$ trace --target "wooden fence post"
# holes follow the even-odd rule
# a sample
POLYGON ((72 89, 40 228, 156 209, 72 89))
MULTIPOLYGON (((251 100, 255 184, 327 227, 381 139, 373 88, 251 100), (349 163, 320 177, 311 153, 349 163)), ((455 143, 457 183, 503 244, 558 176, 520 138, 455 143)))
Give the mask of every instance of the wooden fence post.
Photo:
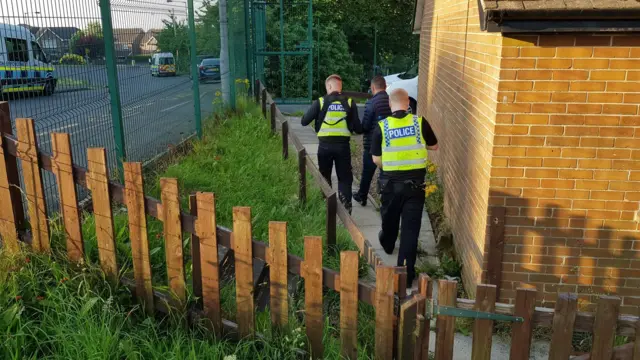
POLYGON ((306 333, 310 343, 311 353, 313 359, 323 358, 323 332, 324 328, 323 305, 323 281, 322 256, 323 252, 322 237, 305 237, 304 248, 304 260, 302 274, 305 281, 305 321, 306 333))
MULTIPOLYGON (((13 207, 13 216, 15 223, 17 229, 24 229, 25 225, 25 211, 22 199, 19 174, 18 169, 17 158, 9 153, 5 150, 5 165, 2 170, 6 169, 6 173, 9 186, 9 190, 13 207)), ((8 102, 0 101, 0 138, 4 134, 13 135, 10 113, 10 107, 8 102)))
MULTIPOLYGON (((436 325, 437 330, 436 335, 436 339, 435 360, 448 360, 452 359, 455 333, 455 317, 444 315, 438 315, 436 325)), ((456 307, 457 287, 457 281, 439 280, 438 285, 438 305, 453 307, 456 307)))
MULTIPOLYGON (((3 149, 3 140, 2 133, 0 133, 0 200, 3 204, 0 208, 0 238, 4 247, 8 252, 13 253, 19 251, 20 247, 17 234, 17 226, 14 211, 15 206, 11 191, 9 179, 8 175, 9 171, 7 166, 10 161, 15 161, 15 157, 9 157, 7 152, 3 149)), ((20 199, 20 203, 22 206, 22 202, 20 199)))
MULTIPOLYGON (((475 319, 473 327, 472 360, 491 360, 491 352, 493 329, 493 320, 487 320, 475 319)), ((481 284, 477 286, 474 310, 487 313, 493 313, 495 310, 496 296, 497 290, 495 285, 487 285, 481 284)))
POLYGON ((129 163, 125 162, 124 165, 126 203, 129 221, 129 235, 131 243, 135 282, 136 284, 136 296, 143 304, 148 315, 153 315, 155 310, 152 283, 152 278, 145 209, 144 188, 141 163, 129 163))
POLYGON ((591 360, 607 360, 612 359, 614 343, 616 335, 617 323, 620 305, 620 298, 612 296, 601 296, 598 302, 594 325, 593 340, 591 355, 591 360))
POLYGON ((270 106, 270 122, 272 134, 276 132, 276 115, 277 107, 275 102, 272 102, 270 106))
POLYGON ((572 351, 571 343, 573 335, 575 320, 577 312, 577 295, 568 293, 560 293, 557 298, 553 320, 553 330, 549 353, 549 360, 564 360, 569 359, 572 351))
POLYGON ((496 293, 496 298, 500 300, 500 290, 502 275, 502 266, 504 246, 504 231, 506 208, 502 207, 492 207, 490 219, 490 244, 487 268, 487 283, 497 286, 496 293))
POLYGON ((375 358, 378 360, 391 360, 393 356, 393 348, 394 340, 393 338, 394 328, 393 324, 394 320, 394 276, 395 270, 391 267, 385 267, 379 266, 376 270, 376 286, 375 309, 376 313, 375 330, 375 358))
POLYGON ((95 221, 96 235, 98 246, 100 264, 102 269, 110 280, 115 283, 118 277, 118 270, 112 211, 111 195, 109 187, 109 183, 106 150, 103 148, 89 148, 87 151, 87 161, 88 167, 87 180, 87 184, 92 196, 95 221))
POLYGON ((51 133, 53 159, 52 166, 57 182, 61 211, 64 224, 67 252, 69 260, 76 263, 82 263, 84 260, 84 244, 82 235, 75 183, 73 176, 73 161, 70 136, 64 133, 51 133))
POLYGON ((263 116, 266 120, 267 116, 267 91, 268 90, 264 89, 262 91, 262 99, 261 104, 263 116))
POLYGON ((303 149, 298 150, 298 159, 299 181, 299 199, 302 204, 306 204, 307 195, 306 176, 306 151, 303 147, 303 149))
POLYGON ((340 267, 340 323, 341 353, 344 358, 349 359, 357 359, 357 317, 358 295, 358 266, 359 254, 355 251, 343 251, 340 255, 341 260, 340 267))
MULTIPOLYGON (((203 295, 202 291, 202 287, 201 248, 199 235, 198 231, 194 231, 195 233, 191 235, 191 248, 192 270, 192 285, 193 295, 199 299, 197 303, 201 304, 203 295)), ((195 193, 192 193, 189 197, 189 208, 190 212, 195 218, 196 225, 198 221, 198 213, 197 198, 195 193)))
POLYGON ((536 289, 522 288, 517 289, 514 316, 522 317, 525 321, 521 323, 514 323, 512 326, 512 337, 510 353, 510 360, 524 360, 529 359, 532 338, 533 320, 533 316, 535 309, 535 302, 537 293, 536 289))
POLYGON ((175 300, 175 306, 181 307, 185 304, 186 298, 186 292, 183 257, 181 218, 178 184, 177 179, 171 178, 160 178, 162 208, 163 206, 162 219, 164 225, 165 251, 167 270, 167 274, 169 287, 175 300))
POLYGON ((255 103, 258 104, 260 100, 260 92, 261 84, 260 80, 256 79, 255 83, 254 92, 255 99, 255 103))
POLYGON ((334 251, 336 246, 337 226, 337 194, 338 193, 334 192, 326 198, 326 243, 329 250, 334 251))
POLYGON ((239 337, 242 338, 253 336, 255 330, 253 273, 252 239, 251 216, 251 209, 248 207, 233 207, 233 239, 235 258, 236 288, 237 318, 239 337))
POLYGON ((203 309, 206 317, 211 321, 214 332, 217 336, 222 336, 222 319, 220 299, 220 281, 218 251, 217 236, 217 228, 215 212, 215 197, 213 193, 196 193, 195 198, 195 205, 198 216, 195 223, 195 231, 198 235, 200 250, 199 254, 200 272, 201 279, 200 284, 201 288, 203 309))
POLYGON ((417 295, 400 305, 398 330, 397 345, 397 359, 414 359, 415 354, 416 330, 419 325, 417 321, 418 312, 417 311, 419 301, 424 301, 424 299, 421 295, 417 295))
POLYGON ((288 323, 288 314, 289 310, 288 301, 288 282, 287 235, 287 222, 275 222, 273 221, 269 223, 269 251, 267 261, 268 261, 270 278, 270 308, 272 325, 281 328, 285 327, 288 323))
POLYGON ((282 124, 282 148, 283 160, 287 160, 289 156, 289 151, 288 136, 289 130, 288 121, 284 121, 282 124))
POLYGON ((31 226, 32 244, 35 251, 44 252, 50 252, 49 226, 46 210, 46 205, 43 185, 39 163, 37 142, 34 123, 32 119, 16 119, 16 124, 18 139, 18 156, 22 161, 22 171, 25 187, 30 222, 31 226))
MULTIPOLYGON (((416 360, 428 360, 429 358, 430 325, 430 321, 425 319, 424 330, 421 337, 418 342, 419 351, 417 351, 417 355, 416 360)), ((425 301, 430 301, 432 297, 433 289, 432 285, 431 280, 427 274, 420 274, 419 279, 418 286, 419 294, 425 298, 425 301)), ((425 314, 426 306, 425 302, 418 303, 418 314, 425 314)))

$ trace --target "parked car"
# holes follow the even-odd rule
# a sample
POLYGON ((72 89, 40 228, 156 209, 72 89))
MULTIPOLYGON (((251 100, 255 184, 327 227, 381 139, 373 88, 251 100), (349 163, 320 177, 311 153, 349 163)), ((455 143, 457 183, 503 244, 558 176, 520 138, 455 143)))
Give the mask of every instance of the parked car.
POLYGON ((220 65, 220 58, 204 58, 198 66, 199 78, 200 81, 204 81, 208 80, 219 81, 221 80, 220 65))
POLYGON ((415 114, 417 111, 418 87, 418 63, 411 67, 408 71, 401 73, 389 75, 385 77, 387 85, 387 91, 389 93, 395 89, 400 88, 406 90, 410 98, 410 111, 415 114))

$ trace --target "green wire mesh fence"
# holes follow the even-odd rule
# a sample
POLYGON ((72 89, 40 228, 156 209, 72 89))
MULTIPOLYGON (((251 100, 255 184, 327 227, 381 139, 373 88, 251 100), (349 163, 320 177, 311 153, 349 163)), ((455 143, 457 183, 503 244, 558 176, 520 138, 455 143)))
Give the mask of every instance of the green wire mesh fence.
MULTIPOLYGON (((65 132, 71 134, 75 164, 87 166, 86 149, 90 147, 107 148, 108 162, 112 176, 117 177, 121 160, 147 162, 201 131, 200 119, 206 119, 221 107, 220 90, 220 19, 218 3, 206 0, 46 0, 5 0, 0 3, 0 92, 3 99, 9 102, 14 130, 16 118, 34 118, 40 150, 51 153, 50 132, 65 132)), ((243 89, 249 81, 248 65, 248 42, 245 0, 232 0, 229 13, 230 55, 234 60, 230 77, 232 85, 239 78, 243 89)), ((57 195, 55 179, 51 174, 43 172, 47 202, 50 211, 57 211, 57 195)), ((81 199, 89 195, 79 189, 81 199)))

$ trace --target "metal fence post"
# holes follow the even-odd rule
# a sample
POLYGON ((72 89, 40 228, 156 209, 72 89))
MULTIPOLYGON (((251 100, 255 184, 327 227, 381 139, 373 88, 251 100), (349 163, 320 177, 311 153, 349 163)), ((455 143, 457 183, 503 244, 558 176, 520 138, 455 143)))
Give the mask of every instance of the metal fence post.
POLYGON ((117 161, 119 172, 119 176, 122 177, 124 173, 123 168, 123 162, 127 160, 126 152, 121 102, 114 42, 110 0, 100 0, 100 6, 105 48, 105 54, 109 89, 111 106, 111 114, 113 126, 114 140, 116 148, 117 161))
POLYGON ((202 127, 201 110, 199 86, 199 76, 197 67, 196 42, 196 33, 194 13, 194 7, 193 0, 188 0, 188 13, 189 29, 190 51, 190 59, 191 64, 190 69, 192 77, 192 89, 193 94, 196 131, 198 138, 202 138, 202 127))

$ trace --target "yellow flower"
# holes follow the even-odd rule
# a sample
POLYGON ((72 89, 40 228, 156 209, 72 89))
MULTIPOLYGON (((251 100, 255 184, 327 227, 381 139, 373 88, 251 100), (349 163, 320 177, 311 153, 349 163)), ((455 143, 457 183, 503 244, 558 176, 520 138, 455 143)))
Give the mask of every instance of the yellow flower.
POLYGON ((219 97, 220 96, 222 95, 220 91, 216 91, 215 95, 219 97))
POLYGON ((245 79, 244 82, 247 86, 249 83, 249 79, 245 79))
POLYGON ((434 173, 436 170, 436 166, 434 165, 430 165, 432 166, 429 166, 428 170, 430 173, 434 173))

